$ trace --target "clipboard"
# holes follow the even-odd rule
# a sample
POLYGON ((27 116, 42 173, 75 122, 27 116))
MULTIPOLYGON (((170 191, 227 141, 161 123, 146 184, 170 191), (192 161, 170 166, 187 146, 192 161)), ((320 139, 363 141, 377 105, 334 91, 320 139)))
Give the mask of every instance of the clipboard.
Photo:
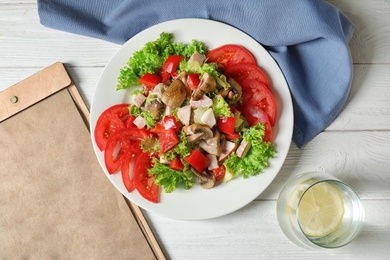
POLYGON ((140 208, 125 198, 116 190, 105 176, 93 152, 89 132, 89 112, 79 92, 62 63, 57 62, 5 90, 0 93, 0 151, 2 155, 0 172, 0 258, 5 259, 25 258, 44 259, 50 258, 85 259, 166 259, 140 208))

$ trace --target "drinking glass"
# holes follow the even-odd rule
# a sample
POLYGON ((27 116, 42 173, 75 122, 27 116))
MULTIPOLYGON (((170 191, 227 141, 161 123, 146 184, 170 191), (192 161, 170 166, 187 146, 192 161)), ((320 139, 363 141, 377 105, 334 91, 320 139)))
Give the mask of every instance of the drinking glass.
POLYGON ((277 215, 280 227, 288 238, 298 245, 307 248, 337 248, 346 245, 356 238, 362 229, 364 222, 364 210, 363 205, 357 193, 347 184, 325 172, 309 172, 298 175, 287 182, 281 191, 277 203, 277 215))

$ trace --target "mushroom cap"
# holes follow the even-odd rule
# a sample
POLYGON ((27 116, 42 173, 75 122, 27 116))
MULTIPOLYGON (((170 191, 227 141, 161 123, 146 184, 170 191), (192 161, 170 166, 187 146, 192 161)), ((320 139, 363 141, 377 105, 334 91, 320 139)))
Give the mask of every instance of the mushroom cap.
POLYGON ((219 131, 217 130, 215 130, 213 134, 213 137, 208 139, 202 139, 199 144, 201 148, 207 152, 207 153, 212 154, 217 156, 221 155, 222 152, 225 145, 226 139, 224 135, 221 135, 219 131))
POLYGON ((187 135, 202 134, 201 137, 203 139, 208 139, 213 137, 214 135, 213 131, 211 129, 208 125, 204 124, 199 124, 195 123, 190 125, 186 128, 186 131, 187 135))
POLYGON ((211 173, 207 171, 204 171, 200 173, 193 168, 191 167, 192 172, 198 177, 198 180, 201 187, 205 189, 209 189, 215 186, 216 180, 214 174, 211 173))
POLYGON ((160 102, 159 99, 155 99, 151 101, 151 103, 146 106, 145 109, 151 113, 154 118, 156 118, 160 115, 161 111, 162 110, 164 106, 163 103, 160 102))
POLYGON ((228 83, 229 83, 231 87, 227 92, 225 96, 226 99, 229 104, 234 104, 240 100, 242 96, 242 88, 240 84, 235 80, 233 78, 229 78, 228 83))
POLYGON ((175 108, 180 107, 182 103, 183 103, 187 96, 187 92, 186 88, 184 84, 181 80, 176 79, 172 81, 172 82, 164 92, 162 95, 161 99, 165 105, 172 107, 170 108, 175 108))
POLYGON ((199 84, 198 89, 199 89, 207 93, 214 91, 216 87, 216 81, 209 73, 205 72, 199 84))
POLYGON ((193 100, 200 100, 204 94, 204 91, 198 88, 197 89, 193 91, 192 96, 191 96, 193 100))

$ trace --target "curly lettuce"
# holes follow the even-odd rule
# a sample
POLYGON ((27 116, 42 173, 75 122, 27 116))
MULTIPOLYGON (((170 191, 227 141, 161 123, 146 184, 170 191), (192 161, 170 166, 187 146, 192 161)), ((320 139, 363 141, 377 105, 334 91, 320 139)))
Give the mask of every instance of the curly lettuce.
POLYGON ((244 158, 240 158, 234 153, 224 162, 227 172, 229 172, 231 178, 241 175, 245 178, 259 174, 269 165, 269 159, 273 158, 273 157, 276 152, 276 150, 273 143, 263 141, 265 131, 265 127, 263 123, 259 123, 243 131, 243 139, 251 144, 251 147, 247 154, 244 158))
POLYGON ((135 51, 128 61, 126 66, 120 70, 120 74, 118 78, 118 83, 116 87, 117 90, 124 89, 129 89, 131 86, 140 85, 138 81, 145 73, 157 74, 165 61, 170 55, 178 55, 183 56, 187 60, 196 51, 202 54, 206 54, 208 50, 205 45, 201 42, 194 40, 189 44, 179 43, 173 42, 174 35, 163 31, 159 38, 154 41, 148 42, 140 51, 135 51))
POLYGON ((216 95, 213 99, 213 105, 212 107, 214 115, 216 118, 221 117, 225 118, 233 115, 233 113, 232 113, 229 105, 221 95, 216 95))
POLYGON ((166 193, 170 193, 175 190, 178 185, 183 185, 184 189, 190 189, 193 185, 193 180, 192 182, 193 175, 190 170, 188 165, 188 163, 183 171, 184 172, 171 169, 168 165, 161 163, 156 159, 154 157, 153 162, 153 167, 148 170, 149 175, 154 175, 155 177, 154 183, 160 186, 163 186, 166 193))

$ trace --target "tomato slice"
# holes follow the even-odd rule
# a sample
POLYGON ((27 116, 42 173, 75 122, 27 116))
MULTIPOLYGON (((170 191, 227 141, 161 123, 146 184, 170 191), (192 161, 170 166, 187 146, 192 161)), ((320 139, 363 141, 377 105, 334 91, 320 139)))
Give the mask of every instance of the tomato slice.
POLYGON ((256 106, 264 110, 268 116, 271 126, 274 126, 276 115, 276 103, 274 97, 271 92, 269 88, 269 83, 267 78, 265 74, 259 67, 248 64, 240 64, 240 66, 231 66, 225 70, 226 75, 233 78, 241 85, 243 94, 243 105, 256 106))
POLYGON ((122 157, 121 160, 121 170, 122 180, 124 184, 124 185, 128 192, 132 192, 135 188, 133 172, 130 168, 132 162, 135 157, 135 161, 136 159, 136 157, 130 152, 125 152, 122 157))
POLYGON ((264 123, 265 125, 265 130, 264 141, 272 141, 272 137, 273 133, 271 124, 268 118, 268 116, 264 110, 260 108, 255 105, 251 105, 247 104, 240 107, 239 108, 239 109, 242 114, 251 126, 255 125, 258 123, 264 123))
POLYGON ((254 106, 262 109, 267 115, 271 126, 274 126, 276 118, 276 102, 273 95, 268 88, 263 85, 258 83, 257 81, 249 82, 247 83, 253 88, 243 87, 243 104, 239 106, 254 106))
POLYGON ((226 76, 234 78, 237 82, 242 83, 246 81, 254 81, 252 80, 258 81, 262 83, 268 88, 269 88, 269 82, 268 77, 264 71, 259 67, 250 63, 239 63, 241 64, 236 64, 225 68, 224 71, 226 75, 226 76))
POLYGON ((104 111, 98 118, 94 132, 95 141, 99 149, 102 151, 104 150, 108 139, 111 134, 117 131, 126 127, 125 123, 129 115, 129 104, 121 104, 115 105, 110 107, 104 111))
POLYGON ((154 203, 158 203, 159 199, 160 187, 154 183, 155 177, 148 174, 148 169, 152 167, 151 162, 151 158, 149 153, 141 153, 135 163, 134 170, 134 183, 135 187, 142 197, 154 203))
POLYGON ((110 135, 107 141, 106 147, 104 153, 104 159, 107 171, 111 174, 115 173, 120 169, 121 165, 121 158, 128 149, 133 149, 134 153, 140 153, 139 143, 142 137, 137 127, 132 128, 127 128, 119 130, 110 135), (135 150, 137 146, 139 150, 135 150))
POLYGON ((247 63, 251 64, 256 65, 256 60, 252 53, 248 50, 240 45, 231 44, 227 44, 216 48, 208 52, 206 56, 209 62, 215 62, 220 64, 224 66, 225 68, 236 64, 247 63))

